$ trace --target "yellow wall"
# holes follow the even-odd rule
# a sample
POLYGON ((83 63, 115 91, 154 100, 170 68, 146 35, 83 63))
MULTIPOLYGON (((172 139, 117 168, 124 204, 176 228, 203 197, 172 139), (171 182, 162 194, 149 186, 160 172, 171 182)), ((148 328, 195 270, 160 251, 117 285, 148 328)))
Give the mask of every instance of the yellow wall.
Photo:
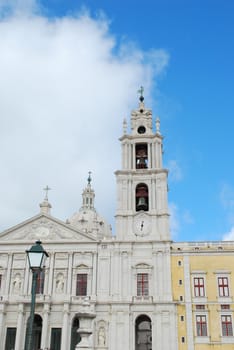
POLYGON ((187 349, 188 346, 187 341, 186 305, 186 301, 192 310, 193 329, 191 330, 193 334, 194 348, 196 350, 234 350, 234 337, 226 337, 228 340, 233 342, 229 344, 224 343, 221 336, 221 314, 225 314, 232 315, 232 323, 234 329, 234 252, 226 251, 197 252, 193 250, 189 251, 184 252, 180 252, 172 253, 171 260, 173 299, 177 304, 177 310, 178 336, 179 344, 178 349, 181 350, 187 349), (194 301, 193 292, 193 278, 196 273, 204 272, 205 284, 205 291, 206 299, 201 300, 200 304, 205 305, 205 309, 207 317, 208 329, 208 340, 206 344, 196 343, 197 339, 195 332, 196 327, 195 322, 195 313, 199 314, 199 310, 196 310, 196 304, 200 303, 197 297, 194 301), (225 304, 225 301, 219 302, 217 278, 219 273, 223 272, 228 273, 226 275, 229 279, 229 298, 226 298, 226 303, 230 305, 230 310, 225 311, 221 310, 221 304, 225 304), (184 282, 185 277, 184 272, 184 259, 185 253, 187 256, 187 260, 189 264, 189 270, 190 276, 185 276, 190 280, 191 302, 184 300, 185 295, 184 282), (185 343, 180 342, 182 337, 185 337, 185 343), (184 321, 181 321, 182 314, 184 317, 184 321), (183 296, 183 301, 180 300, 180 296, 183 296), (181 285, 178 280, 183 280, 181 285), (181 260, 181 266, 177 263, 181 260))

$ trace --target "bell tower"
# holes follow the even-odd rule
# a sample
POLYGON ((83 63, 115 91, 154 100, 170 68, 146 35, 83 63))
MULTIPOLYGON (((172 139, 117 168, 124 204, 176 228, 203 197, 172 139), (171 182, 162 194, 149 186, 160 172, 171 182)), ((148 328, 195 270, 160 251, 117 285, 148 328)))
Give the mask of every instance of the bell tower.
POLYGON ((164 241, 170 241, 168 204, 167 187, 167 180, 168 170, 163 168, 162 161, 162 146, 163 138, 160 132, 160 120, 157 118, 154 132, 153 130, 152 119, 152 111, 146 108, 144 103, 143 88, 141 87, 140 91, 139 105, 138 109, 132 111, 131 116, 131 131, 129 135, 127 132, 127 123, 124 119, 123 128, 123 135, 120 139, 122 147, 122 169, 115 172, 117 183, 117 199, 116 222, 116 238, 122 240, 133 240, 138 239, 164 241))

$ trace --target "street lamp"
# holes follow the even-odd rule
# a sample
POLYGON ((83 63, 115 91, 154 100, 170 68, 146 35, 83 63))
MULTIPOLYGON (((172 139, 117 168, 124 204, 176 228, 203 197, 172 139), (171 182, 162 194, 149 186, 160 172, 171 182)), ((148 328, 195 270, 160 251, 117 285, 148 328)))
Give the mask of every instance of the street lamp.
POLYGON ((32 342, 33 336, 33 327, 34 317, 35 305, 36 287, 37 279, 38 275, 43 268, 46 257, 48 257, 48 253, 46 252, 42 246, 40 241, 36 241, 34 245, 28 250, 26 250, 27 255, 30 269, 32 270, 32 279, 31 300, 31 305, 30 316, 28 324, 28 328, 26 334, 25 350, 33 350, 33 346, 32 342))

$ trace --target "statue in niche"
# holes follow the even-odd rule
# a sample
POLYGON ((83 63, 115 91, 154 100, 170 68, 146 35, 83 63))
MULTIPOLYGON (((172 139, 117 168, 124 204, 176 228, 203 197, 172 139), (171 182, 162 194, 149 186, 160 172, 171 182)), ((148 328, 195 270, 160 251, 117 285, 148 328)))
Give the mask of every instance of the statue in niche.
POLYGON ((56 282, 56 292, 58 293, 62 293, 64 289, 64 278, 63 274, 59 274, 57 277, 56 282))
POLYGON ((22 283, 20 274, 16 274, 13 282, 13 289, 14 293, 18 293, 20 292, 22 283))
POLYGON ((106 338, 105 331, 104 327, 100 327, 99 329, 98 336, 98 345, 101 346, 105 346, 106 344, 106 338))

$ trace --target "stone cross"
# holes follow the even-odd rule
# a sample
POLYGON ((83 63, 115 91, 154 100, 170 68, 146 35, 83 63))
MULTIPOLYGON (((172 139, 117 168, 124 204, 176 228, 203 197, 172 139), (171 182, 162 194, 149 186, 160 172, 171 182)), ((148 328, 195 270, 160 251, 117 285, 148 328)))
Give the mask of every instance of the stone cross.
POLYGON ((138 91, 139 95, 140 93, 140 97, 144 97, 143 96, 144 89, 142 85, 138 91))
POLYGON ((44 199, 48 201, 48 191, 52 189, 48 187, 48 185, 43 189, 45 192, 45 198, 44 199))

